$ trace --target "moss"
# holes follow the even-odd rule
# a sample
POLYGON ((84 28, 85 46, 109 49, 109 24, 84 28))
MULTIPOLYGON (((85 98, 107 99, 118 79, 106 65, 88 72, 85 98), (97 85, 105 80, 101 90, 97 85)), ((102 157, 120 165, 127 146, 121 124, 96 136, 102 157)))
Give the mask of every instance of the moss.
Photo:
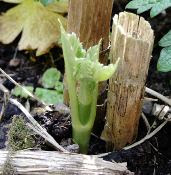
POLYGON ((11 151, 16 151, 31 148, 35 147, 36 143, 34 139, 33 133, 31 131, 26 125, 24 118, 21 116, 14 116, 12 122, 8 135, 8 146, 11 151))
POLYGON ((12 163, 11 159, 11 155, 10 152, 5 163, 3 167, 3 170, 2 175, 16 175, 16 171, 12 163))

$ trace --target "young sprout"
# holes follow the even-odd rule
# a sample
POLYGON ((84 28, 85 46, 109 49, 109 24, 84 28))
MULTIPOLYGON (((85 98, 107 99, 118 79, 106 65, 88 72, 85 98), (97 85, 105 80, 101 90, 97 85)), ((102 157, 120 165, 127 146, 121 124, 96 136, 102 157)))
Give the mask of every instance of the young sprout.
POLYGON ((115 71, 117 67, 119 60, 114 64, 110 64, 107 66, 105 66, 99 62, 100 41, 99 44, 89 48, 87 51, 85 50, 77 37, 75 33, 70 34, 66 32, 61 24, 61 39, 63 52, 64 56, 66 76, 66 79, 68 87, 70 103, 71 110, 72 126, 72 132, 73 140, 79 145, 81 153, 87 153, 88 149, 91 132, 94 122, 96 114, 96 108, 98 92, 98 82, 104 81, 110 78, 115 71))

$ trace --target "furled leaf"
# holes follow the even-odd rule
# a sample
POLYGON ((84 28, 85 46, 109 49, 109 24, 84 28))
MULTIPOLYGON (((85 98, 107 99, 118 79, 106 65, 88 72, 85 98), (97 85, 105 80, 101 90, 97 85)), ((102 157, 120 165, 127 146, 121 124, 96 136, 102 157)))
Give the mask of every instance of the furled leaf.
POLYGON ((160 57, 158 61, 157 68, 159 71, 163 72, 167 72, 171 71, 171 46, 169 47, 163 48, 160 54, 160 57))
POLYGON ((46 70, 42 77, 42 84, 44 88, 55 88, 56 85, 59 80, 61 75, 59 71, 55 68, 50 68, 46 70))
POLYGON ((151 9, 150 14, 151 17, 155 17, 156 16, 164 10, 170 7, 171 7, 171 0, 133 0, 129 2, 126 7, 128 9, 137 9, 137 13, 139 14, 144 12, 150 9, 151 9))
POLYGON ((36 96, 47 104, 54 104, 54 105, 59 103, 63 103, 63 94, 61 93, 59 93, 55 90, 50 90, 42 88, 36 88, 35 93, 36 96))
POLYGON ((37 49, 36 55, 38 56, 43 54, 49 51, 50 48, 57 44, 58 39, 60 35, 60 31, 58 19, 60 19, 61 23, 66 27, 66 18, 56 13, 49 10, 47 6, 46 7, 41 3, 37 1, 31 0, 25 0, 20 3, 20 4, 13 8, 9 10, 4 14, 0 16, 0 42, 7 44, 11 43, 22 31, 22 35, 18 45, 19 50, 29 49, 33 50, 37 49))
MULTIPOLYGON (((12 94, 16 96, 16 97, 27 98, 28 98, 29 95, 26 93, 25 92, 22 88, 18 87, 16 87, 12 90, 12 94)), ((25 89, 32 93, 33 93, 34 88, 31 86, 23 86, 25 89)))
POLYGON ((159 45, 163 47, 171 46, 171 30, 159 41, 159 45))
POLYGON ((100 67, 96 68, 94 76, 94 78, 97 82, 104 81, 105 81, 111 77, 116 70, 116 69, 118 66, 118 64, 120 59, 119 58, 115 64, 110 64, 107 66, 100 65, 100 67))
POLYGON ((110 78, 113 73, 115 72, 118 62, 114 65, 115 64, 111 64, 107 66, 105 66, 99 62, 100 41, 98 45, 94 46, 86 51, 83 49, 82 45, 77 37, 75 33, 70 34, 66 33, 62 26, 61 25, 61 30, 62 44, 65 62, 65 65, 67 65, 66 69, 70 69, 73 74, 73 76, 76 80, 81 81, 85 79, 92 82, 93 81, 97 83, 100 81, 104 81, 110 78))

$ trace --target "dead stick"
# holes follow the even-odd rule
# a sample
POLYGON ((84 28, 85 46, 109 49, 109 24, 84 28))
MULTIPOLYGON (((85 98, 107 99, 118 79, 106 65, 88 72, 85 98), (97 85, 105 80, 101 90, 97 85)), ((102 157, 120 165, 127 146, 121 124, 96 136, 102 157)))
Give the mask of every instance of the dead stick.
POLYGON ((171 99, 170 99, 155 91, 147 87, 146 86, 145 91, 146 93, 151 94, 151 95, 156 97, 166 103, 170 106, 171 106, 171 99))

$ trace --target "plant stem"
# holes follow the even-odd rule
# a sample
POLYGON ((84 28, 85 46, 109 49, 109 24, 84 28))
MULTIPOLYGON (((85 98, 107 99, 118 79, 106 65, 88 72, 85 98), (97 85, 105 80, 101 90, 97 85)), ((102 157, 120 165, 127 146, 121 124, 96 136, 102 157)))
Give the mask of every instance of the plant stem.
POLYGON ((90 93, 92 93, 92 99, 91 104, 90 106, 79 104, 80 109, 79 111, 79 115, 80 125, 76 125, 76 123, 73 123, 72 128, 73 140, 78 144, 80 148, 80 152, 86 154, 88 152, 88 148, 91 134, 91 132, 94 122, 96 114, 96 107, 98 91, 98 86, 96 83, 94 90, 90 93))

